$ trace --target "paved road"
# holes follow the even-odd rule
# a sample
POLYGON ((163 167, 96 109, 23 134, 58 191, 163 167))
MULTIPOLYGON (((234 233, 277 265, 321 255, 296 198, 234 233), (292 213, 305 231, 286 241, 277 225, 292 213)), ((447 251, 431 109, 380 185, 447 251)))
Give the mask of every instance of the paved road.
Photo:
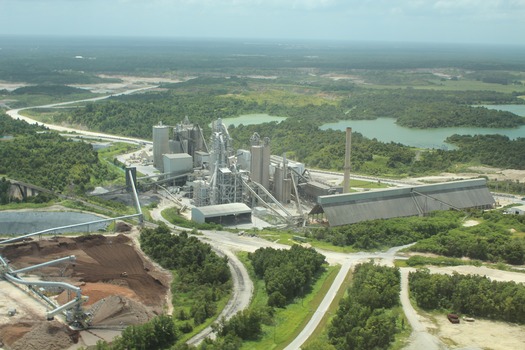
POLYGON ((352 260, 347 260, 342 266, 332 285, 319 306, 312 316, 310 320, 300 333, 284 350, 294 350, 299 349, 315 330, 325 315, 328 309, 345 279, 352 266, 352 260))
MULTIPOLYGON (((217 253, 228 257, 228 263, 232 276, 232 288, 233 292, 231 297, 227 304, 217 319, 229 319, 237 313, 245 309, 249 306, 253 293, 254 285, 244 265, 237 257, 231 248, 226 244, 222 244, 221 238, 224 234, 208 231, 204 237, 197 237, 202 240, 207 241, 217 253), (214 238, 211 243, 208 235, 214 238)), ((163 198, 159 206, 150 212, 153 219, 162 221, 173 229, 184 230, 184 228, 174 226, 162 217, 161 212, 170 202, 163 198)), ((215 336, 211 327, 207 327, 202 331, 186 342, 190 345, 197 345, 206 338, 214 338, 215 336)), ((224 232, 225 236, 232 237, 239 237, 228 232, 224 232)))
POLYGON ((20 115, 20 111, 28 109, 43 108, 50 108, 68 105, 83 102, 90 102, 99 101, 111 97, 123 95, 127 95, 146 90, 155 88, 158 86, 146 86, 148 87, 139 88, 126 91, 119 93, 108 95, 87 99, 57 103, 52 104, 14 109, 9 110, 6 112, 11 118, 23 120, 31 124, 36 124, 43 125, 49 129, 64 132, 72 132, 92 137, 101 138, 112 141, 119 141, 137 143, 143 143, 152 144, 151 141, 141 139, 108 134, 89 131, 77 129, 39 122, 31 118, 20 115))
POLYGON ((408 276, 410 269, 402 268, 401 271, 401 290, 400 297, 403 310, 412 328, 412 333, 410 337, 409 344, 405 349, 408 350, 418 350, 422 349, 429 350, 442 350, 447 348, 438 338, 428 333, 426 327, 420 322, 419 317, 416 311, 413 307, 409 299, 408 276))

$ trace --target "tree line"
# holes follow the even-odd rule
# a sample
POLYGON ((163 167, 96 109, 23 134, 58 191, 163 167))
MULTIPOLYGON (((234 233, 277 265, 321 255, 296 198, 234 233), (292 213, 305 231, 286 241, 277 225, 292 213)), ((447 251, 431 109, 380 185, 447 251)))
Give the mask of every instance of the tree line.
POLYGON ((306 232, 306 236, 319 240, 329 242, 337 246, 350 246, 356 249, 363 250, 378 249, 388 247, 403 245, 414 242, 443 233, 446 233, 455 228, 461 225, 460 220, 464 215, 463 213, 448 211, 438 211, 430 213, 428 217, 413 217, 369 220, 353 224, 333 227, 314 228, 310 229, 306 232))
POLYGON ((231 276, 226 257, 220 257, 214 252, 209 244, 202 243, 194 236, 190 236, 184 231, 177 235, 172 233, 167 226, 162 225, 154 229, 145 228, 141 231, 140 238, 141 249, 164 268, 174 271, 174 279, 172 285, 174 307, 176 311, 175 315, 184 332, 192 332, 193 326, 201 324, 217 312, 217 301, 229 293, 231 286, 231 276), (192 304, 189 309, 181 308, 176 304, 182 294, 191 294, 192 304))
POLYGON ((425 268, 409 274, 409 285, 411 294, 415 299, 418 306, 427 310, 443 309, 473 317, 483 317, 496 320, 525 324, 525 285, 514 282, 504 282, 492 281, 485 276, 473 275, 460 275, 456 273, 452 275, 432 274, 425 268))
POLYGON ((479 224, 472 227, 466 227, 458 226, 439 232, 431 237, 419 240, 414 246, 410 247, 410 251, 424 252, 428 252, 451 257, 459 258, 466 257, 484 261, 499 262, 503 262, 516 265, 521 265, 525 263, 525 238, 514 235, 510 230, 514 232, 525 232, 525 217, 518 215, 504 215, 502 212, 492 211, 483 214, 479 219, 483 221, 479 224))
POLYGON ((401 331, 403 314, 395 309, 400 303, 399 295, 400 291, 400 269, 376 265, 372 262, 357 265, 354 271, 352 283, 346 295, 341 301, 338 309, 328 328, 328 340, 337 350, 352 349, 358 350, 379 349, 386 349, 395 338, 395 334, 401 331))

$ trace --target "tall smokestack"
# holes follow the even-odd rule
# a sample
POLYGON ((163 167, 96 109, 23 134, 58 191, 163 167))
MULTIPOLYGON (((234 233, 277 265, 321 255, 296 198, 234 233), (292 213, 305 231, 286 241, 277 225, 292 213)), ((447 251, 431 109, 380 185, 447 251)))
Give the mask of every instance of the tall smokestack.
POLYGON ((344 172, 343 189, 343 193, 348 193, 350 189, 350 179, 351 157, 351 138, 352 128, 348 127, 346 129, 346 142, 345 157, 344 172))

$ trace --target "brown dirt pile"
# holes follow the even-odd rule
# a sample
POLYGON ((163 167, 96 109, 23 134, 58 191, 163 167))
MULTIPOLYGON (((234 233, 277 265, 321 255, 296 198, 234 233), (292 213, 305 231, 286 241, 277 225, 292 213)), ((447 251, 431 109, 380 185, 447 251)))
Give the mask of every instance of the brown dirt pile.
POLYGON ((39 269, 34 272, 46 277, 66 277, 73 282, 86 282, 88 297, 90 291, 93 292, 91 304, 113 293, 135 299, 149 306, 160 309, 164 303, 169 277, 158 271, 149 263, 142 259, 131 244, 130 239, 123 235, 108 237, 100 235, 90 235, 74 238, 62 237, 46 240, 23 242, 2 248, 2 255, 10 260, 15 267, 19 268, 70 255, 74 255, 78 258, 74 266, 65 264, 39 269), (89 289, 92 283, 102 283, 107 284, 107 291, 100 285, 95 289, 89 289), (124 289, 115 288, 120 286, 124 289))
POLYGON ((14 342, 10 347, 13 350, 47 350, 64 349, 69 347, 74 344, 70 334, 71 333, 66 326, 56 321, 51 321, 49 322, 44 322, 36 324, 19 339, 14 342))

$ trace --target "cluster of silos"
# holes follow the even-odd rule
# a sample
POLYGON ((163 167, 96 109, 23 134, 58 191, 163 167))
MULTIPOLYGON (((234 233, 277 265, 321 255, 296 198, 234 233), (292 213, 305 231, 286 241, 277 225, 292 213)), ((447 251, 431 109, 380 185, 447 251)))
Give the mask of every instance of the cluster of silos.
POLYGON ((192 124, 186 115, 183 121, 175 126, 173 130, 173 140, 170 140, 170 149, 172 153, 184 153, 188 154, 192 157, 195 167, 199 167, 203 165, 203 163, 207 161, 206 155, 208 154, 208 150, 207 145, 203 136, 202 129, 197 125, 192 124))
POLYGON ((203 137, 202 131, 198 125, 194 125, 190 123, 187 117, 182 122, 176 125, 173 129, 173 139, 170 139, 170 134, 171 126, 163 125, 161 121, 158 125, 153 126, 153 166, 162 173, 171 173, 180 174, 192 171, 193 167, 199 167, 208 162, 209 156, 206 143, 203 137))
POLYGON ((294 175, 289 173, 288 165, 285 157, 283 157, 283 163, 278 165, 275 169, 273 177, 273 188, 274 196, 278 201, 282 203, 286 203, 290 202, 292 189, 292 181, 291 176, 294 175))
POLYGON ((251 180, 257 182, 263 186, 264 188, 269 189, 270 177, 270 140, 267 136, 261 141, 259 134, 254 133, 250 140, 251 144, 250 151, 251 155, 250 166, 250 176, 251 180))

